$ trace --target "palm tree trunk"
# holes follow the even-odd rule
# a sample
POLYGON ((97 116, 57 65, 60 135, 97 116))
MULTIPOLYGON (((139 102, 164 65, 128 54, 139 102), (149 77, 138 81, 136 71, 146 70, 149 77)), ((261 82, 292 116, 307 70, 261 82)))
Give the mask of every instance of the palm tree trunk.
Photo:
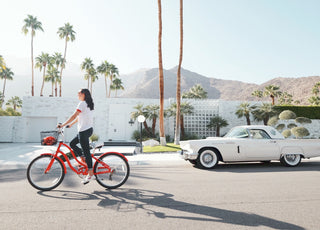
POLYGON ((91 78, 90 90, 91 96, 92 94, 92 85, 93 83, 91 78))
POLYGON ((52 82, 52 98, 54 95, 54 82, 52 82))
POLYGON ((148 133, 152 135, 152 132, 150 131, 146 121, 144 121, 143 124, 145 129, 148 133))
POLYGON ((157 119, 155 118, 153 118, 152 125, 152 133, 155 138, 155 128, 157 119))
POLYGON ((90 78, 88 76, 88 84, 87 88, 89 89, 90 83, 90 78))
POLYGON ((184 127, 184 119, 183 115, 180 116, 180 120, 181 134, 181 138, 184 138, 185 134, 184 127))
POLYGON ((110 82, 109 91, 109 96, 108 96, 110 99, 111 91, 111 87, 113 79, 112 74, 110 77, 111 84, 110 82))
POLYGON ((164 78, 163 73, 162 54, 162 19, 161 4, 161 0, 158 0, 158 13, 159 27, 158 42, 158 46, 159 66, 159 81, 160 101, 160 109, 159 114, 160 142, 161 145, 164 146, 166 145, 166 141, 164 129, 164 78))
POLYGON ((179 145, 180 141, 180 126, 179 128, 180 120, 180 112, 181 92, 181 68, 183 52, 183 0, 180 0, 180 50, 179 63, 177 73, 177 82, 176 99, 177 103, 176 112, 176 122, 175 133, 174 144, 179 145))
POLYGON ((62 76, 63 68, 65 65, 66 54, 67 48, 67 40, 68 36, 66 36, 65 44, 65 48, 63 61, 61 67, 60 75, 60 79, 59 86, 60 86, 59 95, 61 98, 62 94, 62 76))
POLYGON ((31 34, 31 57, 32 73, 32 82, 31 93, 33 97, 34 95, 34 69, 33 54, 33 29, 32 27, 31 34))
POLYGON ((275 103, 275 97, 272 95, 270 95, 270 96, 272 100, 272 105, 276 104, 275 103))
POLYGON ((220 127, 218 125, 216 128, 216 137, 220 137, 220 127))
POLYGON ((2 101, 4 101, 5 93, 6 79, 7 78, 5 74, 4 78, 4 82, 3 85, 4 83, 3 88, 3 94, 2 92, 3 97, 2 101))
POLYGON ((44 86, 45 76, 46 66, 44 66, 43 77, 42 85, 40 93, 40 96, 43 96, 43 90, 44 86))
POLYGON ((105 76, 105 80, 106 94, 106 99, 108 97, 108 93, 107 80, 107 76, 105 76))
POLYGON ((249 116, 251 115, 246 115, 245 118, 246 116, 247 125, 251 125, 250 117, 249 116))
POLYGON ((55 97, 57 97, 57 79, 55 82, 55 97))

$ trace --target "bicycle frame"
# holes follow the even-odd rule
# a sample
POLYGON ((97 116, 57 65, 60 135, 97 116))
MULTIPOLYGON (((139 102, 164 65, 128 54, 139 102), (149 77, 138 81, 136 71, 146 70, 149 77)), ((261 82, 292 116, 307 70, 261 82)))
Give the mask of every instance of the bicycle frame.
MULTIPOLYGON (((60 152, 65 159, 72 171, 73 171, 78 174, 82 174, 81 173, 85 175, 88 173, 88 168, 85 164, 78 160, 73 151, 69 146, 62 141, 61 142, 60 140, 59 145, 55 153, 56 154, 50 154, 52 157, 52 159, 47 167, 45 171, 45 174, 49 172, 52 166, 55 159, 58 159, 64 166, 65 173, 67 172, 66 169, 65 164, 62 160, 58 155, 60 152), (78 164, 82 166, 83 167, 79 167, 79 169, 75 169, 72 165, 69 158, 64 152, 60 150, 61 146, 63 146, 67 148, 71 153, 73 157, 77 162, 78 164)), ((94 151, 91 155, 91 157, 95 160, 96 160, 95 164, 97 164, 98 161, 102 166, 103 164, 103 167, 99 167, 99 169, 105 168, 106 170, 107 171, 97 172, 99 173, 94 173, 94 175, 113 172, 113 170, 105 163, 101 161, 99 161, 99 159, 94 156, 94 151)), ((47 154, 41 154, 44 155, 49 155, 47 154)), ((104 155, 108 153, 103 154, 104 155)))

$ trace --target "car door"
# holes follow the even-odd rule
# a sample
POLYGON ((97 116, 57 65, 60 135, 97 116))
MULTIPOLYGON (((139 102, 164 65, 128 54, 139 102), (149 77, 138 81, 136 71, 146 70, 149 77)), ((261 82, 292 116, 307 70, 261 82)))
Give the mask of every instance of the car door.
POLYGON ((243 140, 241 144, 239 147, 239 151, 242 156, 247 160, 272 160, 279 159, 280 149, 279 151, 279 146, 276 139, 271 139, 271 138, 264 130, 260 129, 253 129, 249 131, 250 133, 250 137, 244 141, 243 140))

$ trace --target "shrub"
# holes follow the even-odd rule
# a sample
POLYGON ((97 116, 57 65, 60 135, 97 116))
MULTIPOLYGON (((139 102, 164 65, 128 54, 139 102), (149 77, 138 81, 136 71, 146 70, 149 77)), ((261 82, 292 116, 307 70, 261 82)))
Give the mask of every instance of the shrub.
POLYGON ((276 126, 276 128, 280 133, 285 127, 285 125, 284 124, 280 124, 276 126))
POLYGON ((304 124, 308 124, 309 122, 309 124, 313 122, 308 118, 302 117, 298 117, 294 120, 298 123, 304 124))
MULTIPOLYGON (((142 141, 144 141, 151 138, 154 138, 151 134, 144 129, 142 129, 142 141)), ((135 141, 140 141, 140 130, 135 130, 132 135, 132 139, 137 140, 135 141)))
POLYGON ((278 121, 279 120, 277 116, 274 116, 272 117, 268 120, 267 125, 272 126, 276 125, 278 121))
POLYGON ((283 131, 282 134, 285 138, 287 138, 291 136, 292 134, 290 129, 287 129, 283 131))
POLYGON ((297 125, 293 123, 291 123, 286 126, 290 129, 291 129, 295 127, 297 127, 297 125))
POLYGON ((94 134, 89 138, 91 142, 94 142, 99 140, 99 136, 95 134, 94 134))
POLYGON ((276 106, 274 107, 280 111, 280 112, 286 110, 290 110, 294 112, 297 116, 298 117, 306 117, 310 119, 320 119, 320 106, 301 106, 287 105, 285 106, 276 106))
POLYGON ((309 136, 310 134, 308 130, 304 127, 294 127, 296 128, 292 128, 291 131, 293 135, 299 138, 306 137, 304 136, 309 136))
POLYGON ((283 111, 279 114, 279 118, 280 120, 284 120, 295 119, 296 118, 296 114, 293 112, 289 110, 285 110, 283 111))
POLYGON ((199 139, 199 137, 195 134, 193 134, 185 133, 184 137, 180 139, 183 140, 188 140, 199 139))

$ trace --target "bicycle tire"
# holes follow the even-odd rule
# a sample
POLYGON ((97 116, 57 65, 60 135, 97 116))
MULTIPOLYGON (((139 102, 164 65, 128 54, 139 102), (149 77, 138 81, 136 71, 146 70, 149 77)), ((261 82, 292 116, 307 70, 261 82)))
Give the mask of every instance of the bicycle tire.
POLYGON ((94 167, 94 173, 96 177, 97 182, 102 186, 108 189, 114 189, 119 187, 123 185, 127 180, 129 176, 130 172, 130 168, 128 163, 126 159, 120 155, 119 155, 115 153, 110 153, 102 156, 98 158, 94 167), (100 172, 102 172, 107 169, 100 162, 102 161, 105 163, 114 170, 112 173, 108 173, 96 174, 100 172))
POLYGON ((63 180, 65 175, 64 168, 62 164, 58 159, 54 159, 53 165, 52 166, 49 172, 45 174, 44 172, 52 159, 52 155, 42 155, 32 160, 27 169, 27 178, 29 183, 35 188, 42 191, 48 191, 53 189, 60 185, 63 180))

